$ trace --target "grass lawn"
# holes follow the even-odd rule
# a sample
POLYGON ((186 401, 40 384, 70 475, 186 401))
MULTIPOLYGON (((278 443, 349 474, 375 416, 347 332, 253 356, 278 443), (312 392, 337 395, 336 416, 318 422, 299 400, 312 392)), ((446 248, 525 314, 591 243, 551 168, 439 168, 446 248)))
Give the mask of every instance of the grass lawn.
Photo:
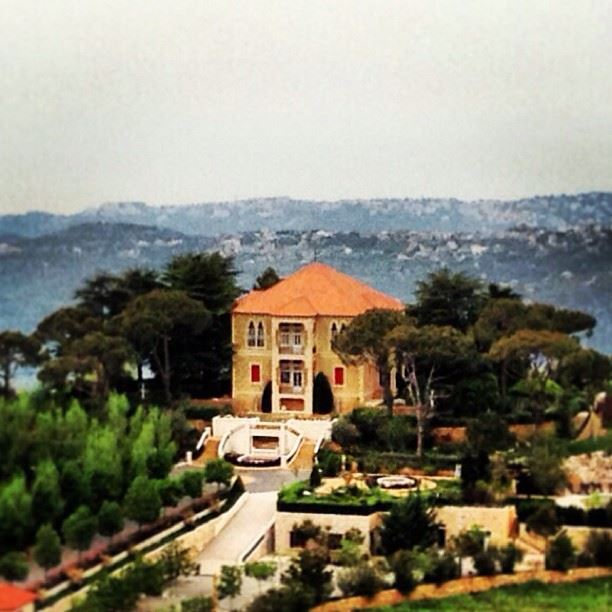
POLYGON ((612 578, 608 577, 581 581, 573 583, 547 584, 535 581, 519 585, 498 588, 476 594, 455 596, 446 598, 407 602, 390 607, 377 608, 378 612, 436 611, 443 612, 460 611, 531 612, 549 611, 596 612, 612 610, 612 578))

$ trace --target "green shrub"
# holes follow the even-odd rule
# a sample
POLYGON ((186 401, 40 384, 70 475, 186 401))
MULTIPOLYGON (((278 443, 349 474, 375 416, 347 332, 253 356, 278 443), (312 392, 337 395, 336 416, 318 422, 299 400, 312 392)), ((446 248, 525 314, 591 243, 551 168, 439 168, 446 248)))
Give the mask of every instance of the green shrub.
POLYGON ((202 496, 202 485, 204 478, 204 471, 197 469, 199 470, 188 470, 183 473, 180 481, 185 494, 194 499, 202 496))
POLYGON ((514 573, 514 567, 516 563, 521 561, 523 557, 523 552, 510 542, 509 544, 499 549, 498 553, 498 557, 500 565, 500 569, 501 573, 509 574, 514 573))
POLYGON ((575 565, 576 557, 574 547, 566 532, 563 531, 550 542, 546 556, 546 568, 554 570, 566 571, 575 565))
POLYGON ((591 532, 586 543, 585 550, 592 558, 595 565, 608 567, 612 566, 612 536, 607 532, 591 532))
POLYGON ((4 577, 7 581, 21 581, 25 579, 29 572, 29 568, 26 555, 20 552, 9 552, 0 558, 0 576, 4 577))
POLYGON ((485 550, 477 553, 473 558, 474 566, 478 575, 483 576, 490 576, 496 574, 495 551, 493 550, 485 550))
POLYGON ((319 465, 324 476, 329 477, 337 476, 341 469, 342 463, 342 459, 341 454, 326 448, 321 448, 317 455, 319 465))
POLYGON ((362 561, 359 565, 343 571, 339 575, 337 581, 338 585, 344 596, 364 596, 370 598, 380 591, 385 585, 384 581, 379 571, 370 564, 362 561))
POLYGON ((181 612, 213 612, 213 606, 212 597, 207 597, 201 596, 187 599, 181 601, 181 612))
POLYGON ((414 574, 415 566, 413 557, 409 550, 399 550, 388 558, 388 564, 394 576, 393 586, 399 591, 404 594, 410 593, 415 587, 417 583, 414 574))
POLYGON ((436 584, 441 584, 447 581, 459 577, 459 567, 454 555, 447 552, 440 556, 435 549, 431 551, 431 562, 430 566, 426 571, 424 577, 424 581, 428 582, 432 582, 436 584))
POLYGON ((350 447, 354 444, 357 443, 360 438, 360 433, 356 425, 351 422, 347 417, 343 416, 335 421, 332 427, 332 439, 343 447, 350 447))

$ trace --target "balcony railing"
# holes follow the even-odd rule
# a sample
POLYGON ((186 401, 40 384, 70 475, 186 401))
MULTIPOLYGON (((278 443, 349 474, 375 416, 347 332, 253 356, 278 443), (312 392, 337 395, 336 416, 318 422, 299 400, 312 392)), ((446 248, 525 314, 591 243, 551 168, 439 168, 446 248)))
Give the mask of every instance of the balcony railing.
POLYGON ((285 395, 303 395, 305 390, 305 385, 300 386, 296 386, 289 384, 279 384, 279 393, 285 395))
POLYGON ((304 344, 298 345, 279 345, 279 353, 283 354, 304 355, 304 344))

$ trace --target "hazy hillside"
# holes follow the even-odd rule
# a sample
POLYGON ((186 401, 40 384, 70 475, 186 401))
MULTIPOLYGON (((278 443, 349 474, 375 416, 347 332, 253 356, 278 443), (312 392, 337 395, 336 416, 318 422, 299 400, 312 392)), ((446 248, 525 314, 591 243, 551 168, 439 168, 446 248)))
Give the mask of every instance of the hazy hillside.
POLYGON ((399 199, 345 200, 333 202, 322 202, 284 198, 266 198, 241 201, 155 207, 136 202, 107 204, 72 215, 54 215, 33 212, 22 215, 0 216, 0 233, 34 237, 87 222, 104 222, 152 225, 194 235, 214 236, 227 233, 263 230, 310 230, 314 229, 371 232, 402 229, 411 230, 455 232, 476 231, 495 231, 521 225, 560 230, 581 225, 608 224, 612 221, 612 193, 588 193, 584 194, 536 197, 514 201, 498 201, 488 200, 469 202, 452 199, 399 199))
POLYGON ((61 304, 69 302, 75 289, 83 279, 99 270, 119 271, 137 265, 159 267, 176 253, 204 249, 216 249, 235 256, 242 286, 249 289, 257 275, 269 264, 285 274, 316 257, 407 301, 412 299, 415 283, 429 272, 444 265, 489 280, 511 283, 525 297, 588 310, 598 318, 599 324, 591 343, 600 349, 612 353, 612 265, 612 226, 608 220, 607 227, 588 225, 562 230, 523 227, 517 229, 455 232, 409 231, 276 231, 264 230, 227 233, 217 237, 189 235, 173 230, 129 224, 89 223, 37 238, 10 236, 0 237, 0 326, 31 330, 43 316, 61 304))

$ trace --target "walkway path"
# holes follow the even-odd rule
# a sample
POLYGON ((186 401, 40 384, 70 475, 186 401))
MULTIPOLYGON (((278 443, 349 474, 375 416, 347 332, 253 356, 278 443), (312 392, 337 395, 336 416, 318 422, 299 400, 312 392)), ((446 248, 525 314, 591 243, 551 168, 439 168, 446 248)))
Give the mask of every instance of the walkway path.
POLYGON ((235 564, 240 562, 240 557, 257 538, 262 535, 269 526, 275 515, 277 493, 273 491, 256 493, 249 493, 249 497, 244 505, 230 521, 221 532, 203 551, 197 559, 203 574, 217 573, 223 564, 235 564))

